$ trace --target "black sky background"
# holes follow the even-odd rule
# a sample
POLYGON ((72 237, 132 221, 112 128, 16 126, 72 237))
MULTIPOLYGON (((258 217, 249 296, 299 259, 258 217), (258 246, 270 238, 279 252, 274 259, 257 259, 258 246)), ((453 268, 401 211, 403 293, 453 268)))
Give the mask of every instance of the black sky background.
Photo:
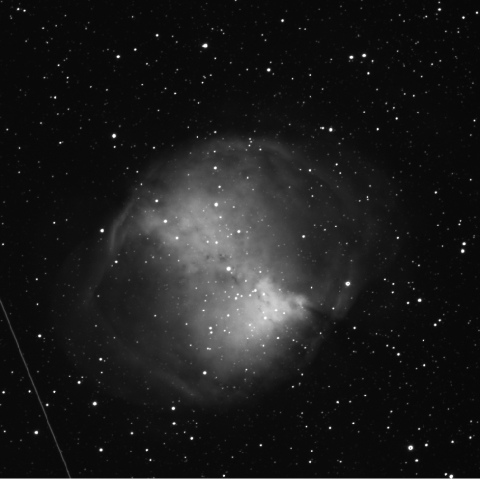
MULTIPOLYGON (((480 476, 478 378, 479 321, 478 314, 478 123, 479 10, 473 3, 365 2, 137 2, 123 6, 115 2, 7 2, 0 5, 2 58, 1 119, 0 293, 72 477, 264 477, 450 477, 480 476), (129 190, 152 160, 195 141, 212 138, 225 132, 252 136, 266 134, 308 145, 321 139, 330 149, 337 144, 382 169, 398 188, 404 245, 391 269, 367 288, 344 321, 337 323, 315 363, 262 401, 228 412, 186 408, 180 403, 162 410, 132 405, 110 397, 93 381, 76 370, 61 348, 50 319, 51 297, 58 272, 70 252, 82 241, 97 236, 127 201, 129 190)), ((67 474, 6 321, 2 317, 1 448, 0 472, 3 477, 63 477, 67 474)))

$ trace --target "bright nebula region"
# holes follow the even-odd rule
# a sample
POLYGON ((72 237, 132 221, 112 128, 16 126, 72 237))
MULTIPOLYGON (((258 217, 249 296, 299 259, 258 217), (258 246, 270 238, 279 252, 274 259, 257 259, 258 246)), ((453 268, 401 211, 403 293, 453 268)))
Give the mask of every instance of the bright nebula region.
POLYGON ((177 400, 199 405, 234 405, 257 397, 312 363, 321 348, 333 323, 345 318, 361 291, 388 266, 396 252, 392 221, 395 196, 388 179, 373 167, 352 155, 348 157, 264 139, 223 138, 195 144, 192 148, 156 160, 132 188, 129 200, 98 237, 82 243, 67 259, 58 279, 53 309, 57 333, 74 364, 115 396, 145 404, 164 404, 177 400))

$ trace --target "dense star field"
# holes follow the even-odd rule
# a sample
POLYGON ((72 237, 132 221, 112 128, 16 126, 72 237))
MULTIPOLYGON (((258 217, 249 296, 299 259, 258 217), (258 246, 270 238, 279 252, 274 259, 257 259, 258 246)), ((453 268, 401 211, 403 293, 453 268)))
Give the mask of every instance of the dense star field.
POLYGON ((431 478, 478 477, 480 466, 479 351, 480 347, 478 242, 480 193, 478 172, 479 132, 480 8, 473 2, 427 2, 249 1, 119 2, 82 0, 62 2, 2 2, 2 70, 0 176, 0 341, 3 385, 0 391, 0 478, 174 478, 431 478))
POLYGON ((390 220, 395 211, 393 187, 374 168, 354 157, 333 159, 319 148, 307 153, 274 140, 224 138, 200 143, 154 162, 134 190, 126 207, 112 221, 99 245, 82 244, 68 260, 58 281, 57 303, 53 310, 60 337, 75 363, 116 394, 140 403, 164 403, 178 396, 198 404, 225 405, 248 399, 293 374, 314 358, 333 322, 343 319, 364 286, 392 261, 399 244, 390 220))

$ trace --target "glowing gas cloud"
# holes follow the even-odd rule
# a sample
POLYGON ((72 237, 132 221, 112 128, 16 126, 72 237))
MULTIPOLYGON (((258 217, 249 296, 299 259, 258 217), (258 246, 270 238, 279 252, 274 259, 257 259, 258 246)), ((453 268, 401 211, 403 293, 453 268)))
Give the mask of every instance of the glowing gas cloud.
POLYGON ((64 344, 76 365, 114 394, 134 401, 161 404, 177 398, 201 405, 233 404, 247 401, 310 363, 321 347, 331 322, 343 319, 368 281, 379 274, 396 252, 391 216, 394 196, 386 178, 360 160, 327 154, 263 139, 223 138, 201 143, 184 152, 158 159, 134 188, 128 205, 110 224, 107 241, 81 245, 68 259, 59 278, 54 311, 64 344))

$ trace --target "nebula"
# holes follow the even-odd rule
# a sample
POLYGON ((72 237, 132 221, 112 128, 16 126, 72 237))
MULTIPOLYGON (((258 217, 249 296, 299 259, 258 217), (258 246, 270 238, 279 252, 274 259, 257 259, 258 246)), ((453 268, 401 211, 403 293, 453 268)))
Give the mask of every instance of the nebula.
POLYGON ((127 206, 113 219, 102 241, 83 242, 70 256, 59 275, 53 311, 60 338, 74 363, 111 393, 134 402, 165 405, 175 399, 200 405, 229 405, 246 402, 309 365, 323 345, 332 322, 343 320, 368 282, 384 270, 396 253, 391 217, 394 210, 394 195, 388 180, 369 165, 351 156, 334 158, 319 151, 264 139, 223 138, 195 144, 191 149, 155 161, 132 191, 127 206))

